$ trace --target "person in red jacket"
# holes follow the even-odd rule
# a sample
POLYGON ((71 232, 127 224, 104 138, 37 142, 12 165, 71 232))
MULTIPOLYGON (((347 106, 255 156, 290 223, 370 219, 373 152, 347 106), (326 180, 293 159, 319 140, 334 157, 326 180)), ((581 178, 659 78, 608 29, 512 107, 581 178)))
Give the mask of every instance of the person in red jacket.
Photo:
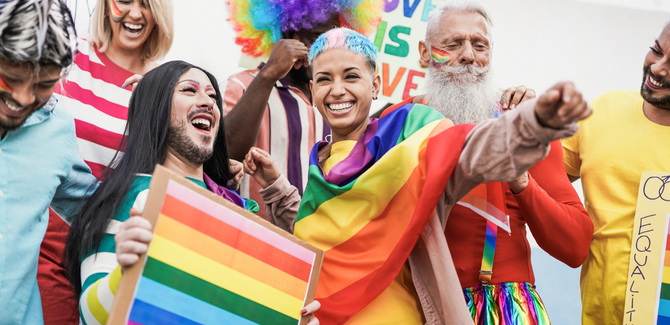
MULTIPOLYGON (((505 324, 550 324, 545 308, 535 289, 529 244, 526 238, 526 224, 532 232, 540 247, 555 258, 572 267, 579 267, 586 258, 593 233, 593 225, 578 196, 565 174, 561 142, 555 140, 547 157, 514 182, 485 185, 475 189, 471 194, 504 191, 503 211, 498 210, 500 215, 509 215, 510 234, 500 229, 466 204, 456 204, 450 214, 444 231, 468 306, 476 324, 490 325, 505 324)), ((535 92, 522 86, 507 89, 502 95, 491 79, 490 68, 491 50, 490 17, 482 6, 472 2, 448 2, 437 8, 428 19, 426 39, 419 44, 422 65, 429 67, 429 76, 426 85, 426 94, 406 99, 403 103, 422 103, 432 107, 457 124, 482 122, 516 106, 521 102, 535 97, 535 92)))

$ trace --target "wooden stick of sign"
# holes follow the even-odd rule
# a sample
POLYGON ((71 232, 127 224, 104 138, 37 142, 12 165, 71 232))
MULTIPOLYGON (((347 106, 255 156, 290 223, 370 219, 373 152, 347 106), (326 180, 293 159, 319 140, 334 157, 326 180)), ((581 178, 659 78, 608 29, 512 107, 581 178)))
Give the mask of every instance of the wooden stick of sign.
POLYGON ((300 316, 303 306, 313 300, 323 259, 322 251, 251 213, 161 166, 157 166, 154 172, 146 205, 142 216, 151 222, 154 235, 147 254, 141 256, 140 261, 123 274, 108 323, 115 325, 126 324, 209 323, 232 324, 306 324, 307 319, 300 316))

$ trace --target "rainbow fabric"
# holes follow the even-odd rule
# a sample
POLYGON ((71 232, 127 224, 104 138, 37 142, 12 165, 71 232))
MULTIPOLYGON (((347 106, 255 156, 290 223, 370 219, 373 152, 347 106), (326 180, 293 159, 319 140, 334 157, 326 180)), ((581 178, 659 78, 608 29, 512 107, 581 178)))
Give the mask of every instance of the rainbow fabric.
POLYGON ((118 8, 118 7, 115 0, 109 0, 110 11, 111 17, 113 21, 118 23, 122 21, 126 14, 118 8))
POLYGON ((535 289, 535 286, 529 283, 511 283, 506 283, 483 285, 463 289, 466 302, 472 317, 475 325, 550 325, 550 321, 542 301, 535 289))
POLYGON ((13 90, 6 82, 2 76, 0 76, 0 91, 9 92, 13 92, 13 90))
POLYGON ((167 192, 148 253, 147 261, 140 279, 131 309, 128 324, 298 324, 315 258, 315 253, 171 180, 167 187, 167 192))
POLYGON ((316 314, 322 324, 341 324, 362 309, 388 287, 398 274, 432 215, 458 160, 466 137, 473 125, 454 125, 431 108, 418 104, 407 104, 388 109, 379 120, 373 119, 347 158, 336 164, 325 176, 318 162, 318 150, 327 143, 321 141, 311 151, 308 181, 295 226, 295 235, 325 251, 323 264, 315 297, 321 304, 321 308, 316 314))
POLYGON ((443 64, 447 63, 450 59, 450 53, 446 51, 431 46, 431 54, 433 61, 434 64, 443 64))
POLYGON ((670 229, 668 229, 668 236, 666 237, 666 241, 663 262, 661 269, 660 287, 657 306, 657 325, 663 325, 670 324, 670 229))

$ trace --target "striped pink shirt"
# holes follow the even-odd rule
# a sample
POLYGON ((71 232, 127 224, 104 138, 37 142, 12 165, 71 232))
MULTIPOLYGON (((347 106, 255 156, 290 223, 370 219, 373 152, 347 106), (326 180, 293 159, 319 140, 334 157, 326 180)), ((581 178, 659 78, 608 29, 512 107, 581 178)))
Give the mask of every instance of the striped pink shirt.
POLYGON ((82 157, 92 170, 97 178, 111 161, 120 144, 126 123, 131 92, 130 87, 125 89, 121 88, 124 81, 134 74, 115 64, 104 54, 91 47, 87 41, 79 40, 79 54, 75 56, 73 67, 67 78, 56 88, 55 93, 60 105, 74 116, 76 127, 77 140, 82 157))
MULTIPOLYGON (((271 154, 280 172, 286 176, 292 185, 297 187, 301 196, 307 181, 310 151, 316 142, 321 140, 331 131, 324 123, 320 114, 300 90, 291 86, 282 79, 277 81, 270 95, 257 140, 255 145, 271 154)), ((224 110, 227 114, 236 104, 260 70, 262 64, 259 68, 245 71, 232 75, 221 88, 224 89, 224 110)), ((252 199, 261 204, 262 200, 258 191, 260 187, 253 179, 246 175, 241 185, 241 195, 252 199)), ((265 212, 262 208, 258 214, 265 216, 265 212)))

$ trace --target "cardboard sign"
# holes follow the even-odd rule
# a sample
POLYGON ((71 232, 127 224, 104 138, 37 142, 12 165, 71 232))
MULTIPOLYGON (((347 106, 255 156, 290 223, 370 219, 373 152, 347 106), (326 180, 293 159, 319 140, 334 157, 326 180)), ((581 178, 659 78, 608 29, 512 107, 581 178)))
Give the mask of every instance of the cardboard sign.
POLYGON ((430 12, 446 0, 387 0, 383 15, 377 31, 371 38, 379 50, 378 71, 382 78, 381 91, 378 98, 393 103, 397 103, 411 96, 415 96, 423 93, 423 86, 429 69, 420 67, 418 45, 420 40, 424 40, 428 16, 430 12))
POLYGON ((150 191, 143 215, 152 224, 154 235, 147 254, 123 275, 110 316, 108 324, 188 324, 192 323, 211 324, 306 324, 307 318, 301 318, 302 307, 313 300, 324 252, 262 219, 163 167, 157 165, 150 186, 150 191))
MULTIPOLYGON (((446 0, 387 0, 377 32, 369 36, 379 50, 377 72, 381 77, 382 81, 379 99, 391 103, 397 103, 411 96, 415 96, 423 93, 423 86, 429 69, 420 66, 418 46, 419 41, 425 39, 426 26, 429 13, 446 0)), ((253 58, 242 53, 238 66, 248 69, 256 69, 261 62, 266 62, 267 58, 253 58)))
POLYGON ((624 309, 623 325, 645 325, 670 324, 670 256, 666 256, 668 236, 668 231, 670 216, 670 172, 644 171, 641 178, 633 230, 624 309))

